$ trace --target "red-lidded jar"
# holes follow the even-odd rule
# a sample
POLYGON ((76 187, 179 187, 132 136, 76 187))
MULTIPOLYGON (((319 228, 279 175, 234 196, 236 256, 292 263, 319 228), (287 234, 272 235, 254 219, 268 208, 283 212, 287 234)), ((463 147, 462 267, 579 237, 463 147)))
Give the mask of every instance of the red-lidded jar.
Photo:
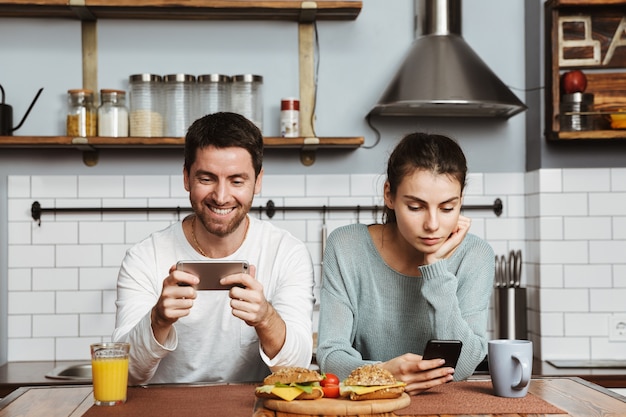
POLYGON ((299 137, 300 134, 299 129, 299 99, 289 97, 281 99, 280 125, 281 137, 299 137))

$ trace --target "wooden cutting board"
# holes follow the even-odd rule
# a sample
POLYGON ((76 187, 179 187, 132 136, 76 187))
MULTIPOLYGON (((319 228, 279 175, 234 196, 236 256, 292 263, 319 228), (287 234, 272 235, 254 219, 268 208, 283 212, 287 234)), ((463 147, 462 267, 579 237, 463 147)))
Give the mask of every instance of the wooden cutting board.
POLYGON ((316 400, 300 400, 288 401, 272 399, 265 399, 264 404, 265 408, 276 411, 298 414, 311 415, 329 415, 338 416, 378 414, 391 412, 409 406, 411 402, 409 395, 404 392, 399 398, 391 399, 354 401, 345 398, 323 398, 316 400))

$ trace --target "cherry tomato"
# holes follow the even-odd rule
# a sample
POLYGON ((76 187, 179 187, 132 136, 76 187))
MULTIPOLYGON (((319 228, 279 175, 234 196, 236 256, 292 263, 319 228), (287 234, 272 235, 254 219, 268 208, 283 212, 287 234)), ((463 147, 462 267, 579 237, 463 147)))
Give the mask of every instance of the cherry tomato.
POLYGON ((320 385, 323 387, 331 385, 336 385, 338 386, 340 382, 338 377, 334 374, 330 373, 326 373, 324 374, 324 378, 321 382, 320 380, 320 385))
POLYGON ((323 394, 324 392, 324 397, 329 398, 338 398, 340 395, 340 389, 339 385, 331 384, 327 384, 323 386, 322 385, 323 394))

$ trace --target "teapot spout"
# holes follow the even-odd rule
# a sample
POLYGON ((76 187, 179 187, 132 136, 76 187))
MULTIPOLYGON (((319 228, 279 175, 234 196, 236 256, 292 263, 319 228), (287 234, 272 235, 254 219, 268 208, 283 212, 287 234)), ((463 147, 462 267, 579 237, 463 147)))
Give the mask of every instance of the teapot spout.
POLYGON ((30 105, 20 122, 19 124, 11 129, 11 132, 16 130, 20 128, 26 119, 26 118, 30 112, 43 90, 43 88, 40 88, 30 105))

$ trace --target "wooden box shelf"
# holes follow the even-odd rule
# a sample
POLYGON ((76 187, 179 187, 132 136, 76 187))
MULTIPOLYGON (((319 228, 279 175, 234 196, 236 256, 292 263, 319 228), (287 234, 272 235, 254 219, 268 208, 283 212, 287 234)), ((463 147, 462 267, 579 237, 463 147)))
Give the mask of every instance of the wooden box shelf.
POLYGON ((545 137, 550 140, 569 140, 626 139, 626 130, 611 129, 609 119, 610 111, 626 110, 626 0, 550 0, 545 3, 546 42, 545 55, 545 137), (593 130, 575 131, 564 131, 560 125, 560 78, 563 73, 575 69, 583 70, 587 78, 587 86, 585 93, 594 94, 594 116, 595 121, 593 130))

